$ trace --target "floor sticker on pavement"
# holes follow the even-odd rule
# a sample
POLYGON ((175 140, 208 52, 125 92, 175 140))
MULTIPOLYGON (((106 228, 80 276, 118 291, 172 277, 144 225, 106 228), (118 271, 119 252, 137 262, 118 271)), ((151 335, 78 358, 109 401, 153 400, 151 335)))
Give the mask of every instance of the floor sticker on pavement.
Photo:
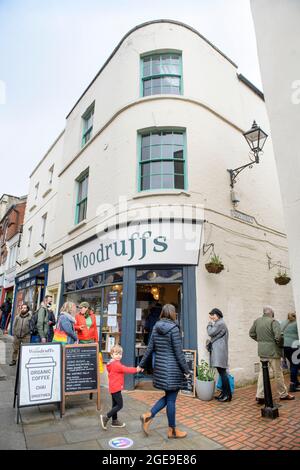
POLYGON ((125 449, 130 448, 133 444, 133 440, 130 439, 125 437, 118 437, 111 439, 109 442, 109 446, 115 449, 125 449))

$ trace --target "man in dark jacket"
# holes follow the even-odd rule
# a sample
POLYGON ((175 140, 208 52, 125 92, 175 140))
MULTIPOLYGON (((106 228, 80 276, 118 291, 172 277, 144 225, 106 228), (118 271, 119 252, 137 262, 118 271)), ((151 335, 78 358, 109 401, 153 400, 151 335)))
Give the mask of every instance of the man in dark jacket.
POLYGON ((4 333, 6 330, 8 325, 8 321, 11 313, 12 307, 12 303, 10 298, 7 298, 3 304, 2 303, 1 310, 2 313, 1 318, 1 328, 3 331, 4 333))
POLYGON ((155 352, 155 358, 153 380, 153 385, 157 388, 165 391, 165 396, 160 399, 152 408, 150 412, 143 414, 141 417, 144 433, 148 434, 148 430, 150 423, 158 412, 167 406, 167 414, 169 426, 168 435, 169 438, 180 438, 185 437, 187 433, 177 429, 175 419, 176 400, 179 390, 183 387, 184 376, 188 377, 190 372, 183 353, 182 346, 182 340, 178 324, 176 322, 176 311, 173 305, 167 304, 162 309, 160 320, 154 326, 148 347, 139 366, 144 367, 152 353, 155 352))
MULTIPOLYGON (((296 398, 288 394, 281 368, 282 346, 282 336, 279 322, 274 319, 274 312, 271 306, 266 306, 263 310, 263 316, 255 320, 249 332, 249 336, 253 339, 258 342, 258 355, 261 361, 269 361, 269 366, 273 370, 278 392, 281 400, 292 400, 296 398)), ((260 367, 257 388, 256 400, 258 404, 264 404, 264 393, 262 367, 260 367)))
POLYGON ((44 298, 44 300, 41 304, 36 314, 37 316, 37 330, 38 334, 37 339, 38 340, 34 342, 39 342, 46 343, 48 339, 49 325, 49 314, 52 303, 52 296, 49 295, 44 298))

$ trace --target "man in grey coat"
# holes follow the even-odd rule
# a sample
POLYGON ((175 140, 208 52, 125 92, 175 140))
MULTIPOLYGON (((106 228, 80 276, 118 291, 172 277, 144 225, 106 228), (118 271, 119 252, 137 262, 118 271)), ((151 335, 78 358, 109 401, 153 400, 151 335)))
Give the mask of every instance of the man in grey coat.
MULTIPOLYGON (((249 332, 249 336, 253 339, 258 342, 258 355, 261 361, 269 361, 269 367, 272 368, 277 386, 277 390, 279 394, 280 400, 292 400, 296 398, 288 394, 281 367, 282 347, 283 347, 281 330, 279 322, 274 319, 274 312, 271 306, 266 306, 263 310, 263 316, 255 320, 249 332)), ((258 404, 264 404, 264 392, 262 367, 260 367, 257 388, 256 400, 258 404)))

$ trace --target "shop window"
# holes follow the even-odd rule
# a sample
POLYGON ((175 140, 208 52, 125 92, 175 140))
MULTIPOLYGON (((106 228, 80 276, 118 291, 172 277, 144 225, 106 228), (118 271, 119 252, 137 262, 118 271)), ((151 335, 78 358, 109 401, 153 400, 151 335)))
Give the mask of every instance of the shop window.
POLYGON ((183 278, 182 269, 163 269, 141 270, 138 269, 136 275, 137 282, 151 282, 155 283, 162 282, 182 282, 183 278))
POLYGON ((139 191, 159 189, 186 189, 186 169, 185 131, 180 131, 165 130, 146 133, 141 135, 141 143, 139 169, 139 191))
POLYGON ((94 102, 87 110, 82 117, 83 124, 82 143, 82 147, 91 139, 92 135, 93 126, 94 108, 94 102))
POLYGON ((88 184, 89 173, 87 169, 85 172, 78 177, 76 181, 77 183, 77 198, 76 209, 75 224, 79 223, 85 219, 87 214, 88 184))
POLYGON ((164 53, 160 54, 155 54, 146 56, 141 58, 142 78, 142 96, 146 96, 160 94, 174 94, 178 95, 182 94, 182 67, 181 54, 171 53, 164 53))
POLYGON ((102 284, 106 284, 121 283, 123 282, 123 271, 113 271, 115 272, 110 272, 104 273, 102 284))

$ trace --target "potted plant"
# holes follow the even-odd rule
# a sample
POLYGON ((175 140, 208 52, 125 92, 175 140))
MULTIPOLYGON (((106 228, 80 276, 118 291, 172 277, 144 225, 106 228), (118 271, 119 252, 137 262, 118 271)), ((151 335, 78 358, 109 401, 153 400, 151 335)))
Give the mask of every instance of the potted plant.
POLYGON ((212 400, 214 394, 215 388, 215 371, 209 365, 205 360, 201 360, 200 364, 197 367, 196 387, 196 391, 198 398, 204 401, 208 401, 212 400))
POLYGON ((224 266, 219 256, 215 254, 213 254, 210 259, 208 263, 205 264, 205 266, 208 272, 217 274, 221 272, 224 268, 224 266))
POLYGON ((280 285, 285 285, 289 283, 291 279, 287 274, 286 271, 284 272, 283 273, 280 269, 274 279, 275 283, 276 283, 280 285))

